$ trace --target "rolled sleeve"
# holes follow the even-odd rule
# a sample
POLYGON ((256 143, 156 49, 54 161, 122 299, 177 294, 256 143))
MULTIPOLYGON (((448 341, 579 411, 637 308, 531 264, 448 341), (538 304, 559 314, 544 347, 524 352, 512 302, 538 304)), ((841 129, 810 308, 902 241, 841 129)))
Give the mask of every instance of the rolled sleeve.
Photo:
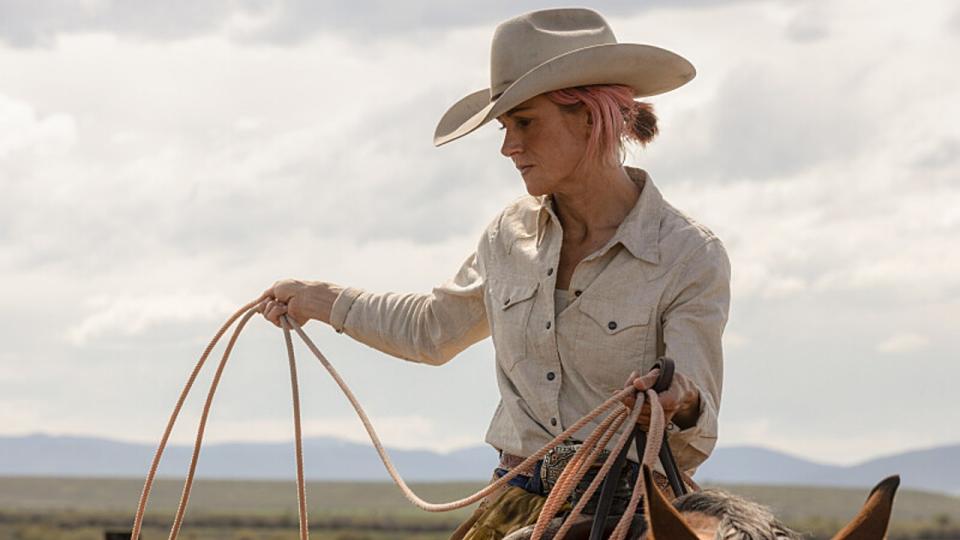
POLYGON ((679 465, 683 470, 692 471, 706 459, 714 449, 718 434, 718 413, 722 388, 723 358, 721 339, 728 318, 730 298, 730 263, 723 244, 714 236, 689 256, 668 298, 672 299, 663 316, 663 334, 665 354, 676 362, 677 370, 693 382, 700 394, 699 416, 695 425, 685 430, 673 430, 669 437, 679 465))
POLYGON ((701 396, 698 420, 694 426, 686 429, 681 429, 673 424, 670 425, 668 436, 671 444, 671 448, 678 462, 684 470, 691 471, 701 464, 712 452, 716 444, 718 431, 718 408, 712 396, 698 387, 701 396))
POLYGON ((342 333, 345 322, 349 311, 356 299, 363 291, 357 288, 348 287, 342 290, 338 295, 333 304, 330 317, 330 324, 337 333, 342 333))

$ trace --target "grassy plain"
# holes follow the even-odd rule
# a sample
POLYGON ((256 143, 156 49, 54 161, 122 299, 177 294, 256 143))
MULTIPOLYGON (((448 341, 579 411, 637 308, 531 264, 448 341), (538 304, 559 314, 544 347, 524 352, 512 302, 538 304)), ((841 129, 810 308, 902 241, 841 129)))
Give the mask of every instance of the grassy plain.
MULTIPOLYGON (((130 530, 143 482, 138 479, 0 477, 0 540, 103 540, 105 530, 130 530)), ((410 505, 391 483, 310 482, 306 488, 312 538, 323 540, 443 540, 471 512, 470 508, 444 514, 427 514, 410 505)), ((294 482, 262 481, 202 480, 195 482, 180 539, 205 540, 292 540, 297 538, 296 490, 294 482)), ((868 490, 755 486, 721 486, 772 507, 786 522, 816 538, 827 538, 856 513, 868 490)), ((960 498, 906 490, 898 493, 890 539, 895 540, 919 539, 960 540, 960 498)), ((159 479, 152 492, 145 522, 144 540, 167 538, 183 486, 181 480, 159 479)), ((481 487, 474 483, 432 483, 412 486, 426 500, 444 501, 462 497, 481 487)))

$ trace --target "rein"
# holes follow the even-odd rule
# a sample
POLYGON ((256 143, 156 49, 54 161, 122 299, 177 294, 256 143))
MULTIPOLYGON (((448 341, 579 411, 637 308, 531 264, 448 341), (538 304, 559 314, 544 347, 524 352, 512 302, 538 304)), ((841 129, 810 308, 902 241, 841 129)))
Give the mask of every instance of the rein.
MULTIPOLYGON (((585 441, 565 468, 546 500, 536 523, 532 540, 541 540, 551 519, 559 512, 578 483, 598 459, 604 449, 622 425, 635 426, 645 400, 650 400, 651 419, 642 456, 641 463, 653 466, 664 447, 665 416, 654 388, 639 392, 631 386, 616 393, 497 480, 470 496, 446 503, 432 503, 424 500, 412 491, 396 470, 363 408, 347 384, 298 324, 283 315, 281 321, 289 363, 294 420, 300 540, 308 540, 309 534, 303 460, 299 389, 291 329, 297 334, 336 382, 358 415, 388 473, 404 495, 414 505, 428 512, 444 512, 466 507, 492 494, 585 426, 605 413, 609 413, 585 441), (628 407, 621 400, 636 396, 634 407, 628 407)), ((200 370, 223 335, 239 319, 226 345, 207 394, 200 420, 190 464, 175 519, 168 540, 177 540, 190 495, 208 415, 223 371, 240 334, 263 301, 259 299, 243 306, 228 318, 215 334, 204 350, 182 390, 159 443, 141 494, 130 538, 139 539, 144 514, 160 460, 183 404, 200 370)), ((586 491, 553 538, 560 540, 583 509, 617 460, 624 460, 628 442, 638 430, 626 429, 618 438, 613 449, 586 491)), ((644 488, 642 475, 638 475, 628 506, 610 537, 614 540, 623 540, 629 531, 630 523, 644 488)))

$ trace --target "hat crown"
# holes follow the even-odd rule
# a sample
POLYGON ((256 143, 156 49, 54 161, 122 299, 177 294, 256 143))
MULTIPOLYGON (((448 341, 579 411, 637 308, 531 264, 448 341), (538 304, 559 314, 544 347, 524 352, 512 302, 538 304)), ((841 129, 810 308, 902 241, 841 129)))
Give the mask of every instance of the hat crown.
POLYGON ((618 43, 610 26, 598 12, 581 8, 563 8, 537 11, 525 14, 503 22, 497 27, 492 42, 490 99, 494 100, 510 85, 532 69, 560 55, 585 47, 618 43))

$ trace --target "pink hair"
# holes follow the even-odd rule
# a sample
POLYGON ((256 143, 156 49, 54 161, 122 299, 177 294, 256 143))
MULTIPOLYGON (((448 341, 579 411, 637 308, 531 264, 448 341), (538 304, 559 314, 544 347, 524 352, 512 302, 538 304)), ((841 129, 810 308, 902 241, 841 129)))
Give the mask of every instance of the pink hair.
POLYGON ((586 156, 589 159, 601 158, 610 164, 622 162, 623 140, 632 140, 644 146, 655 137, 658 131, 652 104, 634 101, 633 90, 627 85, 592 85, 569 88, 547 92, 546 96, 555 104, 565 107, 574 107, 585 106, 593 122, 592 130, 587 143, 586 156))

